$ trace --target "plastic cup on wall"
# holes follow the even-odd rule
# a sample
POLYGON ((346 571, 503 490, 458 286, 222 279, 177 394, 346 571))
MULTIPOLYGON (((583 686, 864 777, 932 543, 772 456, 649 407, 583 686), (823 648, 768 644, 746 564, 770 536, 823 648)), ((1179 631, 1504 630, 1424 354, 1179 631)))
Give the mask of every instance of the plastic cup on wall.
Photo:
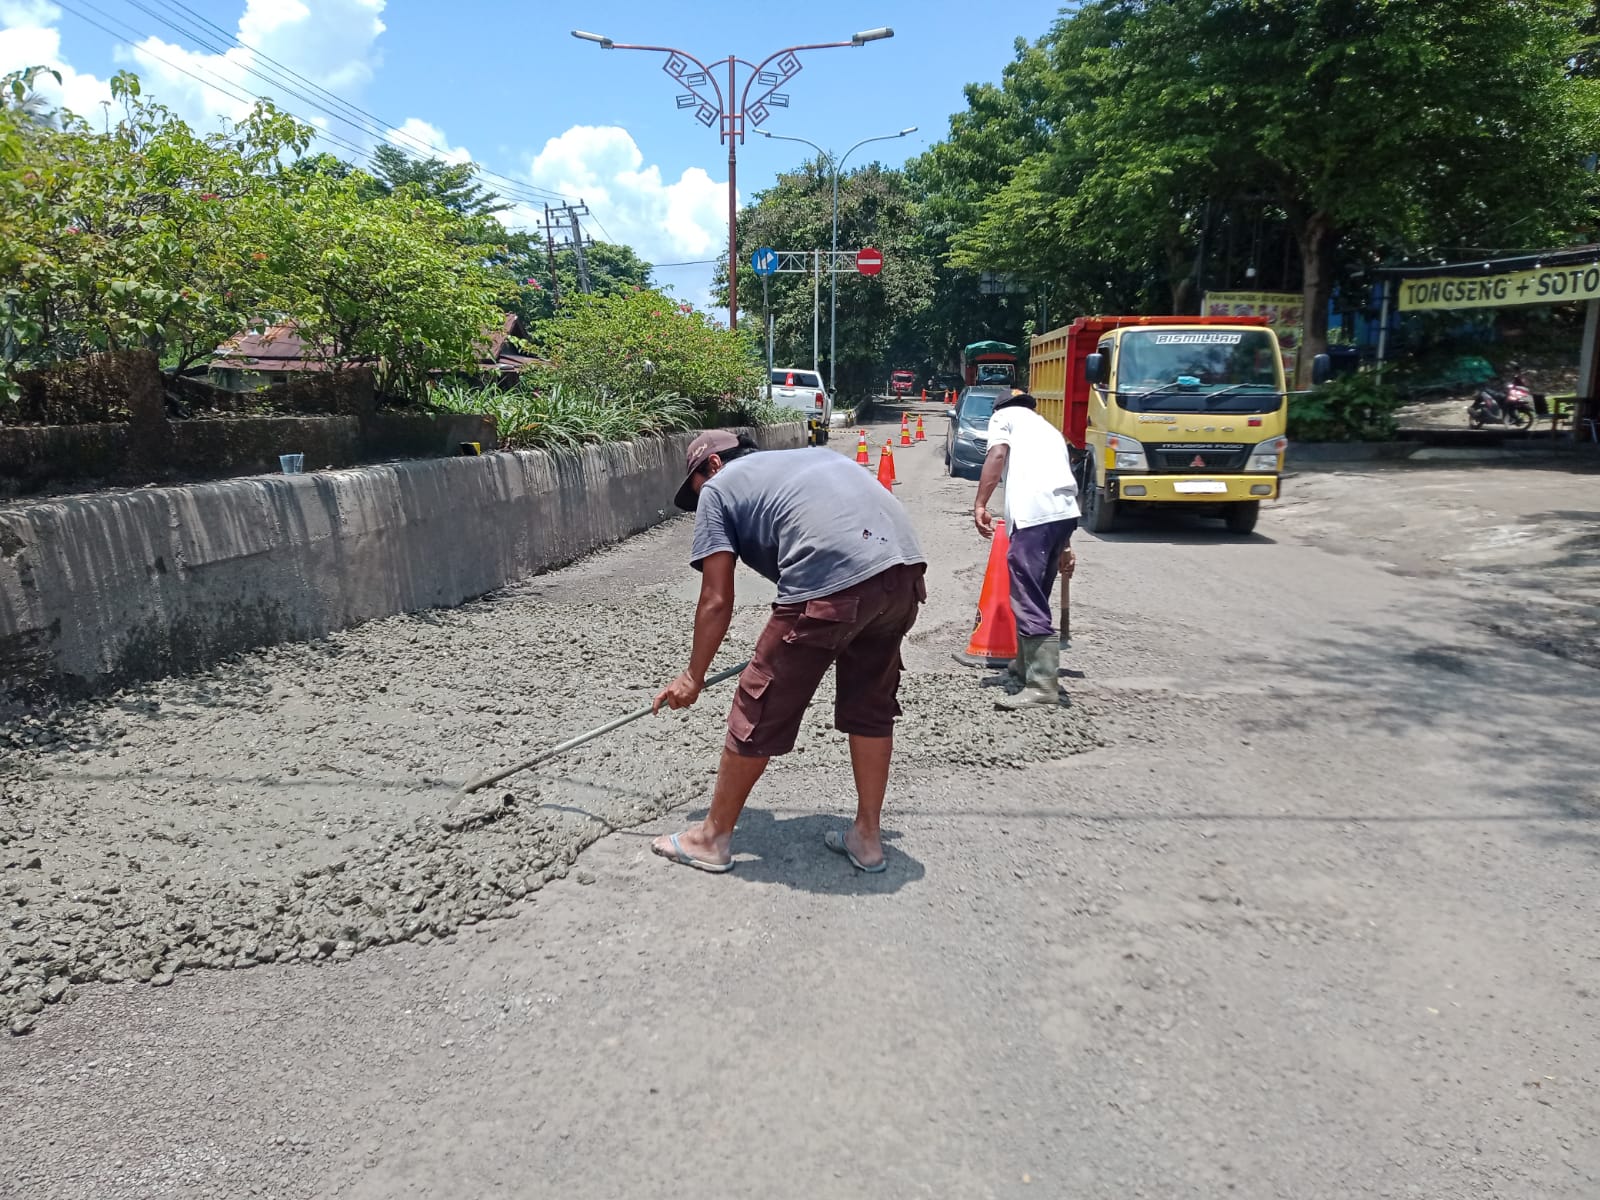
POLYGON ((283 474, 298 474, 303 473, 304 454, 285 454, 280 456, 280 466, 283 474))

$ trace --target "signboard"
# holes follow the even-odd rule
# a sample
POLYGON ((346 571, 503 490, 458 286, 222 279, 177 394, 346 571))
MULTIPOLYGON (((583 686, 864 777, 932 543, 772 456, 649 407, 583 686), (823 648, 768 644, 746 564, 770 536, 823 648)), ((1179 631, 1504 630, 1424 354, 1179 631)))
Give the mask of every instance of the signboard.
POLYGON ((1399 311, 1404 312, 1444 309, 1468 309, 1556 303, 1600 299, 1600 263, 1573 266, 1546 267, 1495 275, 1443 276, 1402 280, 1399 285, 1399 311))
POLYGON ((1303 296, 1299 293, 1242 292, 1206 292, 1203 306, 1203 315, 1225 317, 1259 316, 1267 318, 1279 341, 1286 375, 1292 378, 1295 372, 1303 330, 1303 296))
POLYGON ((877 274, 882 270, 883 260, 881 252, 874 248, 866 247, 857 252, 856 259, 856 265, 859 273, 866 276, 872 276, 877 274))
POLYGON ((753 253, 751 261, 753 270, 759 275, 769 275, 775 273, 778 267, 778 256, 776 251, 771 248, 763 247, 758 249, 753 253))
POLYGON ((979 293, 986 295, 1003 295, 1018 294, 1027 290, 1025 285, 1016 279, 1015 275, 985 270, 979 274, 979 293))

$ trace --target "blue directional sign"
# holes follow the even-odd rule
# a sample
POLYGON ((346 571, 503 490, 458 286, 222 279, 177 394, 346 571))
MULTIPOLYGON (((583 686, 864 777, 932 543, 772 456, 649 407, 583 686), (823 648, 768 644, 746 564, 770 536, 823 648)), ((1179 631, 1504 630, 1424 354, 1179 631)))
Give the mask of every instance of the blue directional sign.
POLYGON ((763 247, 756 250, 752 256, 752 268, 759 275, 769 275, 775 273, 778 267, 778 255, 776 251, 770 248, 763 247))

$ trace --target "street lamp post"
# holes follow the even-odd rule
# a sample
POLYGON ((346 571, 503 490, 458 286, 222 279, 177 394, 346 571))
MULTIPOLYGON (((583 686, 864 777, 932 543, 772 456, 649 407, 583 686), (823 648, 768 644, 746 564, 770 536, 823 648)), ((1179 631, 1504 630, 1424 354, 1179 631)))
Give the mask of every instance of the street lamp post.
POLYGON ((883 27, 855 33, 849 41, 798 45, 778 50, 756 65, 731 54, 708 65, 684 51, 664 46, 617 43, 605 36, 573 29, 573 37, 595 43, 607 50, 618 49, 666 53, 663 71, 686 91, 677 96, 677 107, 692 111, 702 125, 718 125, 720 139, 728 146, 729 270, 729 328, 737 328, 737 228, 736 147, 744 142, 747 119, 759 130, 774 108, 788 108, 789 96, 779 90, 802 70, 797 53, 828 48, 856 47, 895 36, 891 28, 883 27), (726 94, 711 68, 725 65, 728 73, 726 94), (737 68, 743 65, 749 72, 742 91, 737 88, 737 68), (752 101, 751 92, 757 86, 760 90, 752 101))
POLYGON ((891 135, 880 135, 863 139, 850 147, 837 160, 815 143, 803 138, 776 134, 763 130, 758 130, 765 138, 797 142, 811 147, 829 161, 832 175, 832 256, 830 263, 830 347, 829 393, 834 393, 836 381, 836 261, 838 246, 838 194, 839 180, 844 162, 855 149, 872 142, 898 139, 917 131, 918 127, 912 126, 891 135))

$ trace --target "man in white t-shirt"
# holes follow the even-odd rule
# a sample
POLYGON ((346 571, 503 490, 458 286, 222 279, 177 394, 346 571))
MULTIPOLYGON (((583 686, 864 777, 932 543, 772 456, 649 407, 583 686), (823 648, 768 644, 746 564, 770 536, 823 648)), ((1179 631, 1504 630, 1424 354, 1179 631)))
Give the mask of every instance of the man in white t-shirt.
POLYGON ((994 520, 986 506, 997 486, 1004 481, 1011 605, 1018 629, 1020 692, 996 702, 1005 710, 1057 705, 1060 644, 1053 622, 1052 597, 1055 581, 1078 521, 1077 489, 1062 432, 1036 413, 1037 400, 1019 390, 996 406, 988 427, 988 449, 978 488, 974 517, 977 530, 986 539, 993 536, 994 520))

